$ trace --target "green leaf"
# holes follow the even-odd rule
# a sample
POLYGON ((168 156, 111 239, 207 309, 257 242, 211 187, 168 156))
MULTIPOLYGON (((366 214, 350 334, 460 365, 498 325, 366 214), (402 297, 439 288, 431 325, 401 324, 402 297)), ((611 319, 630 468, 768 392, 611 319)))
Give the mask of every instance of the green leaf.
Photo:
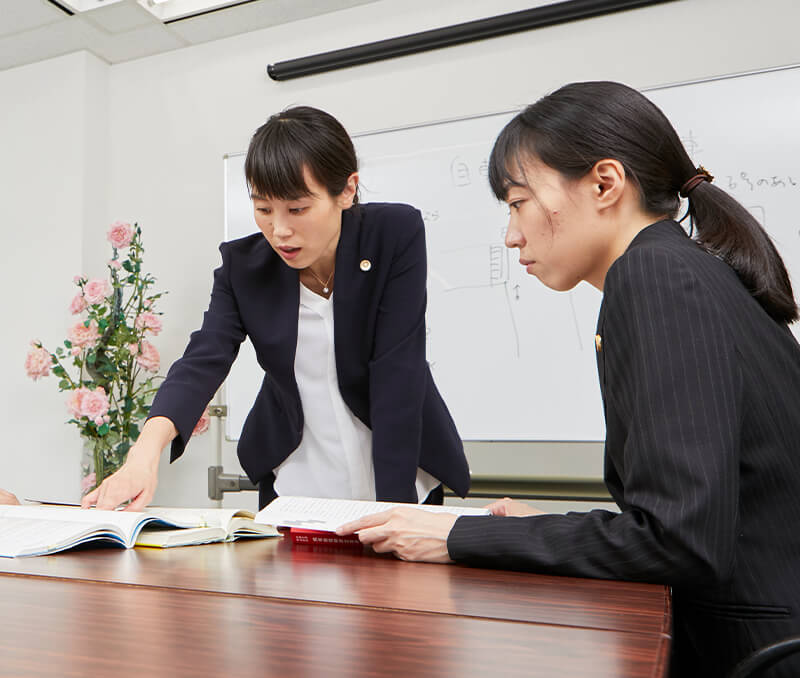
POLYGON ((133 268, 129 260, 125 260, 122 264, 122 268, 130 273, 133 272, 133 268))
POLYGON ((69 381, 65 379, 61 379, 58 384, 59 390, 63 390, 70 389, 71 385, 69 381))
POLYGON ((72 347, 72 343, 68 340, 65 340, 64 343, 65 347, 69 349, 73 348, 72 347))
MULTIPOLYGON (((98 322, 99 329, 102 331, 106 330, 109 324, 109 323, 108 319, 104 318, 101 317, 98 322)), ((102 309, 98 314, 98 315, 102 315, 105 313, 105 309, 102 309)))
POLYGON ((131 439, 136 440, 138 437, 140 433, 139 428, 135 423, 131 423, 128 430, 129 430, 129 434, 131 439))
POLYGON ((86 358, 86 362, 90 365, 94 366, 94 365, 96 361, 97 357, 95 352, 92 352, 88 354, 86 358))
POLYGON ((109 431, 109 426, 106 422, 99 427, 97 429, 98 435, 103 436, 105 436, 109 431))

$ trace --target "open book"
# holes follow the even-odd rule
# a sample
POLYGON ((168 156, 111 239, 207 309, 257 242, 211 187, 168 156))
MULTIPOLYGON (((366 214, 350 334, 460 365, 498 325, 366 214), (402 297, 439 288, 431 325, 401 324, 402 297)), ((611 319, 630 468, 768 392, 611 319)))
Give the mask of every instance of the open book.
POLYGON ((489 515, 489 510, 482 508, 460 507, 423 504, 418 505, 398 503, 303 497, 280 496, 256 514, 255 521, 282 527, 301 528, 308 530, 331 532, 343 524, 362 517, 393 508, 409 507, 437 513, 448 513, 460 516, 465 515, 489 515))
POLYGON ((249 510, 213 508, 204 509, 148 507, 143 511, 147 514, 156 516, 161 522, 147 524, 140 532, 135 542, 135 546, 162 547, 180 546, 225 541, 232 541, 238 538, 281 536, 274 526, 255 521, 255 514, 249 510), (179 529, 170 528, 177 525, 179 529))
POLYGON ((0 557, 44 555, 66 550, 90 541, 103 541, 129 548, 135 545, 164 546, 184 545, 234 539, 245 534, 252 536, 279 536, 272 526, 254 523, 252 513, 233 509, 198 509, 148 508, 144 512, 85 510, 78 507, 49 505, 29 506, 0 506, 0 557), (163 533, 154 528, 165 528, 165 532, 182 532, 182 536, 163 533))

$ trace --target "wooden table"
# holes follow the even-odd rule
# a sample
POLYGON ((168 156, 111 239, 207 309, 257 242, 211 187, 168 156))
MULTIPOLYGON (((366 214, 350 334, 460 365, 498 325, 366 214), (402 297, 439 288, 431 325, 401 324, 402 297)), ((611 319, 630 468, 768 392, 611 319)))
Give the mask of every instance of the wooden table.
POLYGON ((504 676, 657 677, 666 675, 671 629, 670 595, 663 586, 536 575, 453 566, 405 563, 364 550, 329 550, 291 545, 287 538, 169 549, 82 549, 46 557, 0 560, 0 608, 6 629, 0 637, 0 674, 14 676, 336 676, 405 677, 430 676, 504 676))

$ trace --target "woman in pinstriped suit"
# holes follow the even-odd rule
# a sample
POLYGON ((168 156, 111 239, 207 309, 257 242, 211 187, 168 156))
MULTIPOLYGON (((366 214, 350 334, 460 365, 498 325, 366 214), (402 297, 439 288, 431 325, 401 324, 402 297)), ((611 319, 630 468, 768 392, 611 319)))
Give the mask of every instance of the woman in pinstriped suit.
MULTIPOLYGON (((605 481, 620 510, 541 516, 519 502, 497 501, 488 517, 433 516, 406 509, 375 516, 344 527, 341 532, 359 530, 362 541, 406 559, 461 563, 555 574, 671 584, 674 604, 673 676, 726 676, 740 659, 759 647, 800 632, 800 347, 788 327, 799 315, 784 263, 764 230, 742 206, 711 183, 711 174, 691 161, 671 125, 658 108, 635 90, 613 82, 569 84, 521 112, 501 133, 492 152, 490 178, 493 192, 511 208, 506 246, 520 249, 520 263, 550 288, 566 291, 584 279, 604 292, 596 340, 598 367, 606 419, 605 481), (676 223, 681 197, 688 198, 689 230, 676 223)), ((765 676, 799 676, 800 663, 784 661, 765 676)))

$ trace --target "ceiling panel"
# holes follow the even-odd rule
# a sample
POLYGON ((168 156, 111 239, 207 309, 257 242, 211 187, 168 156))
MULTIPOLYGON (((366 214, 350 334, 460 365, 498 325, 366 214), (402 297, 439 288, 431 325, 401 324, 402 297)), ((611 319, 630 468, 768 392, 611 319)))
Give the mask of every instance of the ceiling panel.
POLYGON ((121 2, 87 12, 80 16, 95 25, 111 33, 116 34, 134 30, 148 26, 161 25, 160 21, 138 3, 121 2))
MULTIPOLYGON (((373 2, 377 0, 256 0, 164 24, 135 0, 80 0, 91 4, 82 5, 95 8, 70 16, 46 0, 0 0, 0 70, 35 62, 80 50, 87 50, 112 64, 231 36, 373 2)), ((206 0, 212 5, 219 6, 219 0, 206 0)))
POLYGON ((180 37, 175 35, 162 25, 159 24, 138 29, 121 34, 109 35, 103 40, 94 41, 93 52, 98 56, 113 64, 166 52, 186 46, 186 42, 180 37))
POLYGON ((192 43, 201 43, 310 17, 369 3, 376 0, 265 0, 261 2, 250 3, 237 7, 168 23, 170 29, 192 43))
POLYGON ((23 32, 65 19, 69 16, 63 11, 45 0, 0 0, 0 9, 2 9, 2 19, 0 23, 0 36, 10 35, 23 32))

